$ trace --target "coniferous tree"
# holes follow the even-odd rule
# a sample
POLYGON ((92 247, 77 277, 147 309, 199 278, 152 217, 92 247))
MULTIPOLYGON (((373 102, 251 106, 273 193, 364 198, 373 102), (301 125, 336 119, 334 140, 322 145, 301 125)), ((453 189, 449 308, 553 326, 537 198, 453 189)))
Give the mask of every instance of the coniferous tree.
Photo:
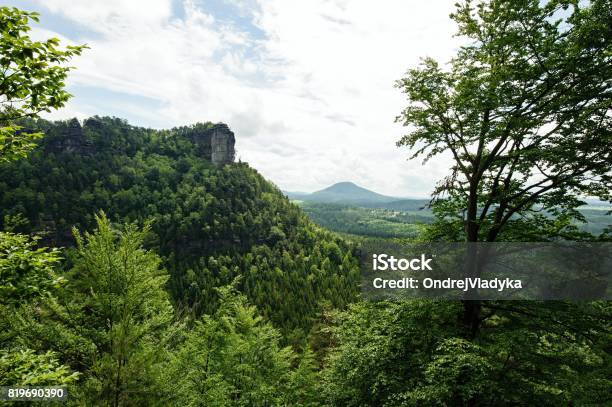
POLYGON ((103 213, 95 216, 97 226, 96 230, 83 236, 76 230, 77 252, 74 266, 69 275, 71 300, 67 307, 70 313, 77 316, 72 322, 77 324, 82 335, 94 345, 92 354, 85 355, 87 366, 81 386, 84 399, 115 406, 122 405, 141 405, 155 400, 158 394, 154 383, 160 361, 164 355, 164 341, 173 317, 173 310, 164 286, 168 278, 166 272, 160 268, 160 258, 154 253, 143 249, 142 245, 149 228, 138 229, 135 225, 127 225, 121 228, 114 228, 103 213))
POLYGON ((179 405, 253 406, 308 405, 315 397, 312 358, 307 353, 295 369, 290 368, 296 357, 290 348, 280 346, 281 335, 270 323, 263 321, 253 306, 248 304, 244 295, 238 293, 233 286, 219 288, 220 306, 214 315, 204 315, 187 335, 184 343, 165 369, 168 373, 164 382, 169 384, 169 397, 172 403, 179 405))

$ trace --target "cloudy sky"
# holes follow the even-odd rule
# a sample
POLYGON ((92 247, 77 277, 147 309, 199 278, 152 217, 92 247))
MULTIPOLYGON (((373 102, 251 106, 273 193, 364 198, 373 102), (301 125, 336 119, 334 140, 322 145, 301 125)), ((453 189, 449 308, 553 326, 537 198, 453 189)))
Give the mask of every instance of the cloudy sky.
POLYGON ((72 63, 78 69, 71 73, 68 86, 74 97, 65 108, 52 114, 53 118, 86 117, 96 114, 121 117, 136 125, 157 128, 166 128, 203 121, 226 122, 237 136, 237 154, 284 190, 310 192, 340 181, 351 181, 385 194, 397 196, 427 196, 434 182, 448 172, 448 160, 443 157, 423 166, 420 161, 407 161, 408 150, 396 148, 395 143, 405 130, 393 120, 405 104, 402 94, 393 87, 394 81, 426 55, 447 62, 456 50, 458 39, 454 38, 455 27, 448 17, 455 1, 386 0, 378 2, 362 0, 248 0, 244 1, 212 0, 6 0, 2 3, 41 13, 41 21, 32 32, 32 37, 58 37, 66 43, 87 43, 91 48, 72 63))

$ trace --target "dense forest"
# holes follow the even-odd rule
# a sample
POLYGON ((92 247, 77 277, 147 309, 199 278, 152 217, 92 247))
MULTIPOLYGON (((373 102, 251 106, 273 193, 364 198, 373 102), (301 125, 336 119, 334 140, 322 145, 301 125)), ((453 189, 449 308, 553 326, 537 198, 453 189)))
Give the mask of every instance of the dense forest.
MULTIPOLYGON (((3 230, 0 260, 1 270, 20 270, 21 275, 3 283, 2 384, 67 384, 72 400, 86 404, 144 405, 430 405, 441 399, 452 405, 476 398, 483 404, 521 404, 527 400, 556 405, 570 398, 580 403, 605 399, 610 383, 609 333, 605 331, 610 313, 609 303, 486 303, 489 314, 476 341, 468 340, 461 325, 462 304, 449 301, 412 301, 401 303, 358 303, 358 247, 315 226, 272 185, 242 162, 218 167, 199 157, 189 135, 211 124, 160 131, 136 128, 119 119, 95 117, 84 122, 81 145, 73 141, 78 122, 29 121, 30 131, 42 129, 46 135, 28 158, 1 165, 3 230), (69 151, 58 150, 58 140, 72 140, 69 151)), ((434 225, 422 224, 419 239, 436 230, 434 225)))
MULTIPOLYGON (((70 96, 64 89, 69 60, 87 50, 85 46, 60 47, 59 40, 33 41, 27 34, 37 14, 0 7, 0 375, 0 386, 65 386, 68 390, 67 405, 140 406, 417 406, 611 405, 612 401, 612 308, 610 302, 437 300, 366 301, 359 294, 361 244, 374 239, 343 237, 315 225, 301 210, 245 162, 212 163, 196 140, 214 126, 208 122, 163 131, 133 126, 121 119, 106 117, 51 122, 38 117, 41 112, 62 108, 70 96)), ((584 195, 610 201, 612 74, 610 70, 610 0, 583 2, 529 0, 518 2, 459 2, 452 17, 467 42, 447 67, 429 58, 396 83, 408 100, 398 119, 408 132, 397 144, 411 149, 412 158, 448 153, 453 158, 450 173, 434 189, 432 217, 402 237, 406 240, 468 242, 610 241, 610 233, 591 234, 577 228, 584 195)), ((375 213, 371 223, 417 220, 391 210, 375 213)), ((352 219, 364 215, 343 207, 339 213, 352 219)))
POLYGON ((272 185, 244 163, 217 167, 199 156, 192 136, 212 125, 202 124, 165 131, 157 131, 133 127, 119 119, 94 117, 86 120, 82 128, 77 120, 53 123, 38 120, 35 127, 22 126, 29 131, 43 131, 45 136, 29 158, 0 167, 0 214, 3 229, 27 234, 40 233, 44 244, 56 247, 73 247, 72 227, 89 231, 95 224, 94 217, 101 209, 116 223, 152 223, 146 246, 160 255, 170 275, 168 286, 176 306, 198 315, 213 312, 217 306, 217 296, 213 288, 229 284, 240 275, 238 286, 261 311, 286 333, 298 329, 304 337, 323 302, 340 308, 356 297, 358 272, 356 262, 348 245, 328 232, 316 227, 272 185))
POLYGON ((404 211, 376 208, 367 208, 340 204, 311 202, 298 202, 299 207, 317 224, 331 230, 342 233, 367 236, 393 238, 417 238, 425 225, 434 221, 431 211, 404 211))
MULTIPOLYGON (((21 122, 21 131, 43 131, 45 136, 27 158, 0 165, 0 194, 2 223, 3 235, 2 266, 11 268, 17 260, 26 274, 41 261, 46 265, 34 279, 48 277, 50 285, 37 287, 26 307, 18 284, 5 280, 3 287, 11 301, 3 305, 11 309, 4 321, 3 345, 25 350, 4 355, 5 384, 28 357, 41 357, 36 363, 63 363, 55 371, 27 383, 53 383, 54 379, 71 383, 81 374, 97 376, 92 384, 81 378, 76 393, 86 401, 101 391, 120 396, 121 404, 142 380, 154 381, 153 372, 140 365, 146 361, 154 369, 177 374, 164 383, 177 383, 187 367, 172 364, 190 363, 193 369, 198 369, 187 350, 162 358, 165 340, 172 349, 197 346, 208 335, 222 347, 213 355, 222 365, 238 369, 226 352, 252 353, 253 360, 244 362, 250 369, 265 369, 256 373, 254 395, 231 396, 238 385, 229 383, 226 390, 216 381, 204 385, 210 390, 192 389, 193 394, 221 403, 223 397, 251 406, 256 397, 290 397, 272 392, 280 382, 315 368, 308 344, 313 327, 325 309, 343 308, 357 297, 359 272, 353 246, 311 223, 280 191, 243 162, 218 167, 200 156, 192 136, 211 127, 209 123, 163 131, 136 128, 119 119, 95 117, 86 120, 82 128, 78 121, 50 122, 42 120, 21 122), (115 333, 142 352, 125 361, 120 389, 101 381, 96 360, 124 350, 111 348, 115 333), (305 354, 307 365, 300 366, 288 344, 305 354), (22 261, 14 258, 15 248, 23 248, 27 253, 22 261), (119 323, 121 333, 105 325, 119 323), (44 250, 45 246, 66 248, 60 253, 57 249, 44 250), (129 309, 129 318, 120 312, 121 307, 129 309), (262 345, 269 356, 258 351, 262 345), (272 366, 259 365, 262 359, 272 366), (25 235, 37 236, 33 241, 25 235)), ((165 397, 188 393, 168 386, 165 397)), ((159 393, 146 396, 162 404, 159 393)), ((141 403, 143 399, 130 395, 131 403, 141 403)), ((150 392, 146 386, 137 392, 150 392)), ((230 380, 220 374, 219 381, 230 380)))

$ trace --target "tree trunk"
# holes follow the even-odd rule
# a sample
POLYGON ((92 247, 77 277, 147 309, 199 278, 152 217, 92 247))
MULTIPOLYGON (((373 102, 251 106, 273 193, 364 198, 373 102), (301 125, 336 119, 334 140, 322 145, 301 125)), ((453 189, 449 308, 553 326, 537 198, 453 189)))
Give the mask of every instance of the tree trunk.
POLYGON ((469 339, 474 339, 478 333, 480 326, 480 316, 481 312, 482 304, 480 300, 463 300, 463 324, 466 329, 467 335, 469 339))
MULTIPOLYGON (((475 245, 478 240, 478 232, 479 226, 477 222, 478 205, 477 188, 477 182, 473 180, 470 185, 466 222, 467 257, 466 268, 466 275, 470 277, 479 277, 480 271, 480 265, 478 259, 478 249, 475 245)), ((478 333, 480 323, 481 301, 467 298, 463 300, 463 323, 469 339, 473 339, 478 333)))

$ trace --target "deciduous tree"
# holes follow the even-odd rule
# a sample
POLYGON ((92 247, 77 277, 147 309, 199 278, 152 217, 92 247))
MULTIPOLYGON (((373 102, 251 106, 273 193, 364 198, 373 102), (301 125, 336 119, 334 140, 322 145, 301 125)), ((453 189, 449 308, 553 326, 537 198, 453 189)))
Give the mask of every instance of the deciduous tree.
MULTIPOLYGON (((414 149, 413 157, 431 158, 444 152, 451 157, 451 171, 434 190, 435 208, 438 215, 438 231, 454 239, 462 238, 467 242, 509 240, 542 240, 562 236, 571 229, 571 219, 582 219, 576 208, 582 203, 581 197, 593 196, 612 201, 612 114, 612 5, 609 0, 582 2, 566 0, 541 1, 537 0, 506 1, 496 0, 477 2, 469 0, 460 3, 451 17, 457 22, 464 43, 448 66, 428 58, 418 67, 410 70, 397 84, 410 102, 397 119, 410 130, 397 144, 414 149)), ((478 301, 466 302, 466 322, 477 330, 480 307, 478 301)))
POLYGON ((65 65, 73 56, 80 55, 85 45, 60 47, 58 38, 52 38, 42 41, 33 41, 28 34, 31 21, 38 21, 38 13, 23 11, 16 8, 0 7, 0 162, 22 157, 34 146, 33 141, 43 134, 22 132, 14 121, 26 117, 37 117, 39 113, 63 107, 71 95, 64 90, 67 73, 71 68, 65 65))

